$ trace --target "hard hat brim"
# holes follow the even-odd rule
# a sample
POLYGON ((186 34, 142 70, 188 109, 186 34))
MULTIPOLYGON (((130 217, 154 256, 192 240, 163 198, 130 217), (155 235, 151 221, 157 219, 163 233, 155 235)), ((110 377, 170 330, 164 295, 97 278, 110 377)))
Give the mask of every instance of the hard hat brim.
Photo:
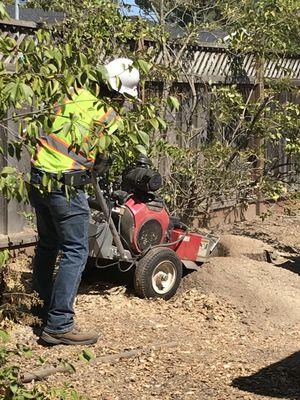
POLYGON ((131 89, 133 88, 124 88, 126 87, 122 88, 122 86, 119 91, 122 94, 126 95, 126 94, 135 98, 139 97, 138 96, 138 92, 137 88, 131 89))
POLYGON ((109 78, 108 83, 112 90, 113 90, 121 94, 125 94, 124 95, 128 94, 128 95, 133 97, 136 98, 138 97, 138 91, 137 87, 135 88, 128 88, 124 86, 121 85, 121 87, 117 87, 115 80, 116 79, 110 79, 109 78))

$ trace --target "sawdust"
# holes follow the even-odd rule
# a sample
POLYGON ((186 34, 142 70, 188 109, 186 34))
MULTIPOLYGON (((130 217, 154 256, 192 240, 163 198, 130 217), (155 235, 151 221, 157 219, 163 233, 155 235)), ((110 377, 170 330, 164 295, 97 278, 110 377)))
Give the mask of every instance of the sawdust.
POLYGON ((269 245, 260 240, 250 238, 246 237, 226 234, 221 237, 216 253, 220 256, 227 257, 236 257, 249 258, 254 260, 263 261, 267 261, 267 257, 268 253, 273 253, 273 248, 269 245))
POLYGON ((239 309, 247 313, 247 320, 252 323, 255 328, 265 328, 266 324, 274 326, 278 328, 283 325, 291 326, 300 321, 300 294, 299 277, 294 272, 283 269, 278 265, 241 258, 235 257, 217 257, 212 259, 209 263, 203 266, 201 270, 192 274, 186 278, 182 290, 185 288, 195 287, 200 292, 217 294, 225 303, 230 303, 239 309))
MULTIPOLYGON (((69 376, 61 375, 50 377, 44 385, 61 385, 66 381, 90 399, 105 400, 176 400, 267 399, 276 398, 296 400, 300 398, 300 358, 299 354, 300 332, 299 241, 300 221, 297 216, 292 220, 275 216, 268 221, 237 225, 224 231, 219 256, 211 258, 200 270, 186 275, 176 296, 168 302, 157 300, 143 300, 136 297, 131 288, 119 284, 122 280, 119 275, 108 282, 103 282, 104 274, 100 271, 94 281, 82 284, 76 306, 77 321, 80 326, 101 331, 101 340, 90 348, 96 358, 94 362, 82 364, 75 374, 69 376), (112 364, 97 364, 97 357, 139 347, 168 342, 177 342, 176 348, 166 348, 112 364), (266 262, 265 251, 277 255, 273 263, 266 262), (289 243, 288 233, 292 236, 289 243)), ((37 343, 37 338, 29 327, 20 325, 15 327, 13 336, 15 341, 32 347, 33 356, 28 359, 15 357, 23 370, 28 370, 38 365, 38 358, 42 357, 48 365, 57 365, 61 359, 67 360, 76 366, 84 347, 70 347, 58 346, 48 349, 37 343)))

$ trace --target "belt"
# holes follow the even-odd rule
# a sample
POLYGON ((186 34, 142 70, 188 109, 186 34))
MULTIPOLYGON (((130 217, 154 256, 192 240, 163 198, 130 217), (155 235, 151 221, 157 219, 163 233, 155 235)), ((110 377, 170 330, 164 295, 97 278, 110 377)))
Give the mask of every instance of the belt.
POLYGON ((90 171, 86 170, 77 170, 64 172, 60 174, 52 173, 47 172, 32 166, 31 171, 31 179, 32 183, 36 183, 38 184, 42 183, 42 179, 44 175, 46 175, 65 185, 74 187, 75 188, 80 188, 87 184, 90 184, 92 180, 90 171), (39 182, 34 182, 34 181, 32 174, 36 174, 40 177, 39 182))

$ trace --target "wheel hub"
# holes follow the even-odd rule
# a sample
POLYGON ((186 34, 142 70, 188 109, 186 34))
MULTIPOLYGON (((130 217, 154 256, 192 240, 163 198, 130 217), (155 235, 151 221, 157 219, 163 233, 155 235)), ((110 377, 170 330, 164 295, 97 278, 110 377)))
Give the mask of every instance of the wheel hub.
POLYGON ((156 293, 160 294, 164 294, 171 290, 176 280, 176 276, 177 274, 176 269, 174 265, 171 261, 163 261, 157 265, 153 272, 152 277, 152 286, 156 293))

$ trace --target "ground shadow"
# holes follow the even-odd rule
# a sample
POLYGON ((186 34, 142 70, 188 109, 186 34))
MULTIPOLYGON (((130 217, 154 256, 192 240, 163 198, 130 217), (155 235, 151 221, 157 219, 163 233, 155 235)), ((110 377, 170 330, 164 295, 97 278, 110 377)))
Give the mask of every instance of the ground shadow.
MULTIPOLYGON (((126 263, 121 263, 119 267, 117 264, 106 267, 103 264, 103 268, 96 268, 93 264, 88 264, 83 274, 82 280, 79 289, 79 294, 105 294, 116 288, 116 289, 121 286, 126 289, 125 290, 124 294, 131 295, 135 293, 134 286, 134 274, 135 270, 133 266, 128 272, 121 272, 126 270, 130 264, 126 263)), ((183 278, 196 271, 183 268, 183 278)), ((113 262, 109 261, 108 264, 110 264, 113 262)))
MULTIPOLYGON (((121 286, 126 287, 126 292, 131 293, 133 290, 133 277, 134 271, 122 272, 119 269, 117 263, 112 264, 111 260, 106 263, 112 265, 105 267, 105 262, 103 261, 102 269, 96 268, 92 262, 88 262, 82 276, 82 278, 78 293, 86 294, 90 292, 97 294, 111 290, 112 288, 121 286)), ((32 293, 32 265, 29 271, 21 271, 21 281, 27 294, 32 293)), ((120 269, 125 270, 131 264, 122 264, 121 262, 120 269)))
MULTIPOLYGON (((97 268, 93 265, 87 265, 86 270, 84 271, 78 293, 91 294, 104 294, 113 289, 121 286, 125 288, 125 293, 129 295, 134 292, 134 268, 133 268, 126 272, 121 272, 127 269, 129 264, 121 264, 116 263, 106 267, 103 264, 101 268, 97 268)), ((112 264, 111 260, 108 264, 112 264)))
POLYGON ((235 378, 232 383, 232 386, 239 388, 241 390, 264 396, 268 396, 276 398, 284 398, 292 400, 300 400, 300 350, 288 357, 265 368, 250 376, 235 378))
POLYGON ((300 257, 292 257, 285 262, 281 264, 277 264, 277 266, 288 270, 297 274, 300 275, 300 257))

